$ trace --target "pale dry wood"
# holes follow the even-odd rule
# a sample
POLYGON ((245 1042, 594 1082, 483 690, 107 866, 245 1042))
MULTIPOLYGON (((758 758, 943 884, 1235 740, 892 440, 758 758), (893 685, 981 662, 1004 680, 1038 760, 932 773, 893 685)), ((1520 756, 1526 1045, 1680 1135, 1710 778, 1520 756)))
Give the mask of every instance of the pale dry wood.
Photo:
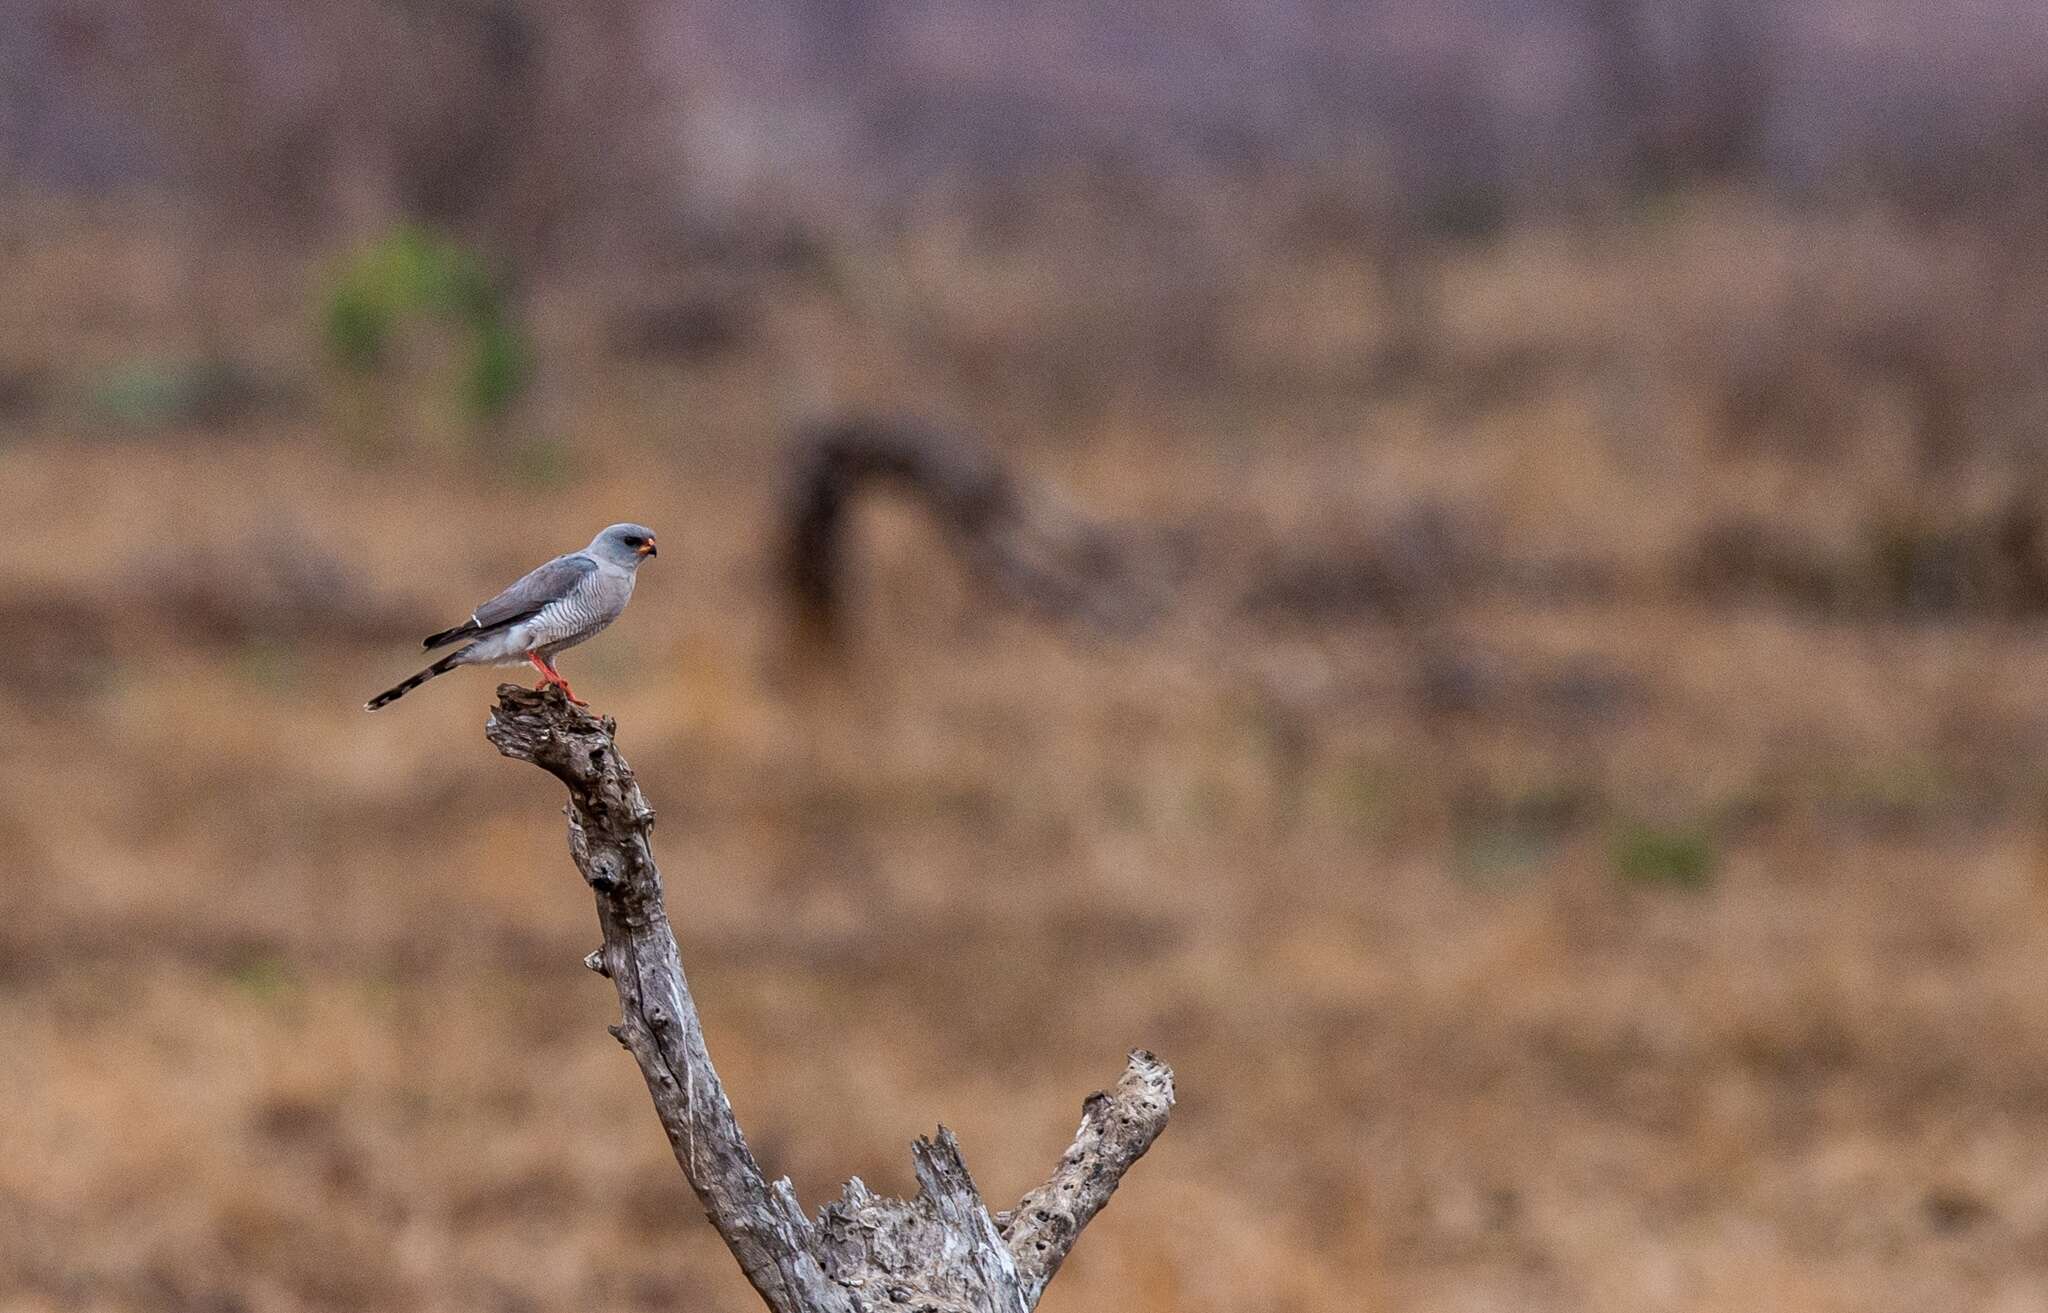
POLYGON ((1000 1219, 992 1218, 948 1130, 912 1146, 920 1193, 911 1201, 877 1197, 856 1178, 813 1221, 806 1217, 787 1178, 769 1184, 752 1154, 711 1061, 678 953, 649 839, 655 817, 615 743, 616 725, 571 706, 559 692, 503 685, 485 733, 504 755, 541 766, 567 785, 571 857, 594 892, 604 943, 585 963, 614 982, 623 1015, 611 1031, 634 1056, 681 1167, 712 1222, 767 1305, 778 1313, 1028 1313, 1086 1225, 1167 1123, 1174 1097, 1171 1071, 1150 1054, 1135 1050, 1116 1089, 1088 1096, 1079 1133, 1051 1178, 1000 1219))
POLYGON ((1171 1069, 1146 1050, 1130 1053, 1127 1070, 1114 1090, 1092 1094, 1084 1103, 1082 1123, 1074 1141, 1050 1179, 1026 1195, 1014 1209, 996 1218, 1004 1242, 1014 1255, 1028 1303, 1034 1304, 1059 1267, 1080 1231, 1106 1205, 1124 1171, 1148 1150, 1164 1127, 1175 1097, 1171 1069))

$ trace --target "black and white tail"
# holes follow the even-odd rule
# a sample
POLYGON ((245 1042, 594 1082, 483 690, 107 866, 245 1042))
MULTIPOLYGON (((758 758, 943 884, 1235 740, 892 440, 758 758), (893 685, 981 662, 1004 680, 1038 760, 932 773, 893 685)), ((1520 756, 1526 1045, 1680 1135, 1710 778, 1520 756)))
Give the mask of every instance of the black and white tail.
POLYGON ((455 668, 460 662, 463 652, 459 651, 442 658, 388 690, 377 695, 366 703, 365 710, 375 711, 393 702, 432 679, 455 668))
POLYGON ((482 628, 473 617, 454 627, 428 636, 422 642, 423 649, 429 650, 482 632, 482 628))

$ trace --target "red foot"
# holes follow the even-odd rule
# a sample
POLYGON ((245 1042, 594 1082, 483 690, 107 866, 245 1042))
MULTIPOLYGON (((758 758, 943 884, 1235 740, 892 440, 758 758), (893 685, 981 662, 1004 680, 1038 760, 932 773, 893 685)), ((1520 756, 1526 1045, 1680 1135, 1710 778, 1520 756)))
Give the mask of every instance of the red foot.
POLYGON ((559 688, 571 704, 580 707, 587 707, 588 703, 576 697, 569 685, 538 652, 528 653, 529 662, 542 673, 542 681, 534 687, 539 691, 551 686, 559 688))

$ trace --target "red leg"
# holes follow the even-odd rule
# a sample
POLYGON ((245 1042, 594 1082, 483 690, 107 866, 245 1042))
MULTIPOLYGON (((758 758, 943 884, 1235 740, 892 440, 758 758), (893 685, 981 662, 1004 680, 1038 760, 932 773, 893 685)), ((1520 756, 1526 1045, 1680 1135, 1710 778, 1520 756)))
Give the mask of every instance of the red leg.
POLYGON ((574 705, 585 708, 588 704, 574 695, 573 691, 567 682, 542 655, 537 653, 529 653, 529 659, 543 674, 543 683, 541 687, 551 684, 560 689, 568 701, 574 705))

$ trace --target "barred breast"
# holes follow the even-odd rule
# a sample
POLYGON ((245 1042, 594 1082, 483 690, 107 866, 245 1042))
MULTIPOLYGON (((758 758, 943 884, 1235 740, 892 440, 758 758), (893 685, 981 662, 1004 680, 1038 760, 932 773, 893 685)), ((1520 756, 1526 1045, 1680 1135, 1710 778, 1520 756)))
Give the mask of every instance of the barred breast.
POLYGON ((629 575, 621 582, 600 574, 574 590, 567 596, 543 608, 528 625, 530 647, 550 654, 585 641, 605 629, 623 609, 626 598, 630 596, 632 580, 629 575))

